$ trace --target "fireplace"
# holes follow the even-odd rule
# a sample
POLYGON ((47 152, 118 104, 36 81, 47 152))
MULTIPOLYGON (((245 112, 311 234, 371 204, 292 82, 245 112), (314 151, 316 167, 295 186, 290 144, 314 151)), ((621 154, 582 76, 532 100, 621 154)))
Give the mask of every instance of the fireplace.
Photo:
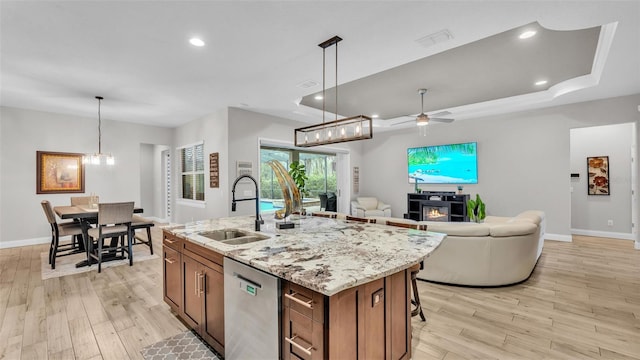
POLYGON ((422 219, 429 221, 436 221, 445 222, 450 221, 450 211, 449 204, 444 204, 440 201, 436 202, 431 202, 427 201, 422 204, 422 219))

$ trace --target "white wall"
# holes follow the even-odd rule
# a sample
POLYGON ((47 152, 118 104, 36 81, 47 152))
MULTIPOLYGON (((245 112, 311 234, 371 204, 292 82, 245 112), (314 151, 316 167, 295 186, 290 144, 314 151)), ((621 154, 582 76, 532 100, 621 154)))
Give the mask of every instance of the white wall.
MULTIPOLYGON (((251 161, 253 165, 253 176, 259 181, 259 139, 274 141, 293 146, 293 134, 296 127, 308 125, 281 118, 236 108, 229 108, 229 155, 228 172, 230 176, 228 190, 230 195, 232 184, 236 177, 236 161, 251 161)), ((322 149, 326 151, 348 151, 350 160, 351 166, 359 166, 361 161, 361 142, 335 144, 330 147, 320 147, 307 149, 311 151, 322 149)), ((255 196, 252 182, 240 182, 236 190, 236 198, 255 196), (251 191, 251 196, 244 196, 244 190, 251 191)), ((255 213, 255 204, 251 202, 237 202, 237 214, 246 215, 255 213)), ((227 206, 230 212, 230 201, 227 206)))
MULTIPOLYGON (((40 204, 42 200, 49 200, 53 206, 69 204, 71 194, 36 194, 36 151, 49 151, 83 153, 96 152, 98 146, 97 119, 2 107, 0 111, 0 121, 1 133, 0 152, 2 159, 0 170, 1 183, 0 192, 2 199, 0 206, 1 211, 0 247, 24 245, 49 239, 50 231, 40 204)), ((85 189, 87 194, 93 192, 100 196, 100 201, 134 201, 140 205, 140 143, 161 144, 171 144, 172 129, 102 119, 102 152, 112 152, 117 164, 110 168, 87 165, 85 171, 85 189)))
POLYGON ((571 185, 573 189, 571 196, 571 224, 572 232, 576 234, 611 237, 626 234, 627 238, 631 238, 631 158, 632 134, 635 130, 634 123, 571 129, 570 134, 570 141, 571 173, 579 174, 579 178, 571 178, 571 185), (609 156, 609 166, 610 195, 587 195, 587 189, 588 178, 587 157, 594 156, 609 156), (613 221, 613 226, 608 226, 608 220, 613 221))
POLYGON ((145 211, 145 216, 165 221, 164 192, 164 171, 161 154, 165 150, 171 149, 168 145, 140 144, 140 188, 141 196, 140 205, 145 211))
MULTIPOLYGON (((474 196, 478 192, 487 204, 487 213, 493 215, 513 215, 528 209, 545 210, 547 218, 547 232, 555 239, 570 240, 571 219, 569 133, 570 128, 637 121, 638 117, 637 107, 640 100, 640 94, 623 97, 483 118, 458 121, 450 124, 431 124, 427 137, 421 137, 412 129, 402 132, 376 134, 373 140, 364 142, 364 156, 361 170, 361 194, 378 196, 384 201, 392 205, 394 216, 401 217, 406 210, 406 194, 413 191, 413 185, 408 184, 406 151, 408 147, 477 141, 479 181, 478 185, 465 185, 465 192, 474 196)), ((423 190, 455 191, 456 185, 420 185, 423 190)))
POLYGON ((230 196, 228 190, 228 175, 224 170, 227 166, 229 156, 228 143, 228 110, 224 109, 188 123, 175 129, 174 145, 171 151, 173 170, 173 208, 172 221, 180 223, 228 216, 228 205, 230 196), (205 170, 205 203, 203 207, 194 206, 179 200, 181 196, 180 154, 176 147, 197 143, 204 140, 205 170), (209 153, 219 152, 219 165, 220 169, 219 188, 209 188, 209 153))

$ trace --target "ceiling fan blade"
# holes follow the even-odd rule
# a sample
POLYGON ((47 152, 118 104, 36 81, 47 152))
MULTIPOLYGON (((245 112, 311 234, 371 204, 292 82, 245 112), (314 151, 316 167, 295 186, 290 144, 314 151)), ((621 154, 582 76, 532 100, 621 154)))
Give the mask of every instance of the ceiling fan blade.
POLYGON ((410 119, 403 121, 395 123, 391 126, 394 126, 411 122, 415 122, 416 121, 415 117, 413 117, 409 115, 405 116, 402 116, 410 119))
POLYGON ((451 123, 455 120, 454 119, 448 118, 434 118, 430 117, 430 121, 440 122, 443 123, 451 123))

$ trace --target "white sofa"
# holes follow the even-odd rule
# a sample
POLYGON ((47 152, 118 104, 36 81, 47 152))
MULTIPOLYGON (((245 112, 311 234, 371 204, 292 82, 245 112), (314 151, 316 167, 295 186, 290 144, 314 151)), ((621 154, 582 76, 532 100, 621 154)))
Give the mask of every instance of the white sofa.
POLYGON ((545 226, 545 214, 541 211, 529 210, 512 217, 487 216, 483 223, 439 222, 420 222, 428 224, 428 231, 440 232, 449 235, 440 245, 424 262, 424 269, 416 276, 420 279, 451 284, 475 286, 496 286, 514 284, 527 279, 532 272, 542 251, 545 226))
POLYGON ((391 217, 391 206, 380 201, 375 197, 357 197, 356 200, 351 202, 351 215, 359 217, 391 217))

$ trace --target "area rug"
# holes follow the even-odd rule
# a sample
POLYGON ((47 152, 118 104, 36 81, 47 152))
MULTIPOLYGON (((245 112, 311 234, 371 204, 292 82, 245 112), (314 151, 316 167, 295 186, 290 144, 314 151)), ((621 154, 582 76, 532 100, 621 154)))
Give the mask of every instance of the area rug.
MULTIPOLYGON (((41 255, 41 276, 42 280, 92 271, 97 271, 98 267, 96 263, 89 267, 76 268, 75 264, 83 260, 86 260, 86 253, 80 253, 56 258, 56 268, 52 269, 48 262, 48 252, 43 252, 41 255)), ((137 245, 133 247, 133 259, 134 265, 138 262, 159 258, 158 254, 150 255, 149 247, 145 245, 137 245)), ((129 259, 102 262, 103 271, 106 268, 129 264, 129 259)))
POLYGON ((212 348, 208 345, 196 334, 192 331, 187 331, 146 347, 140 351, 145 360, 149 360, 198 359, 207 359, 218 360, 220 359, 212 348))

